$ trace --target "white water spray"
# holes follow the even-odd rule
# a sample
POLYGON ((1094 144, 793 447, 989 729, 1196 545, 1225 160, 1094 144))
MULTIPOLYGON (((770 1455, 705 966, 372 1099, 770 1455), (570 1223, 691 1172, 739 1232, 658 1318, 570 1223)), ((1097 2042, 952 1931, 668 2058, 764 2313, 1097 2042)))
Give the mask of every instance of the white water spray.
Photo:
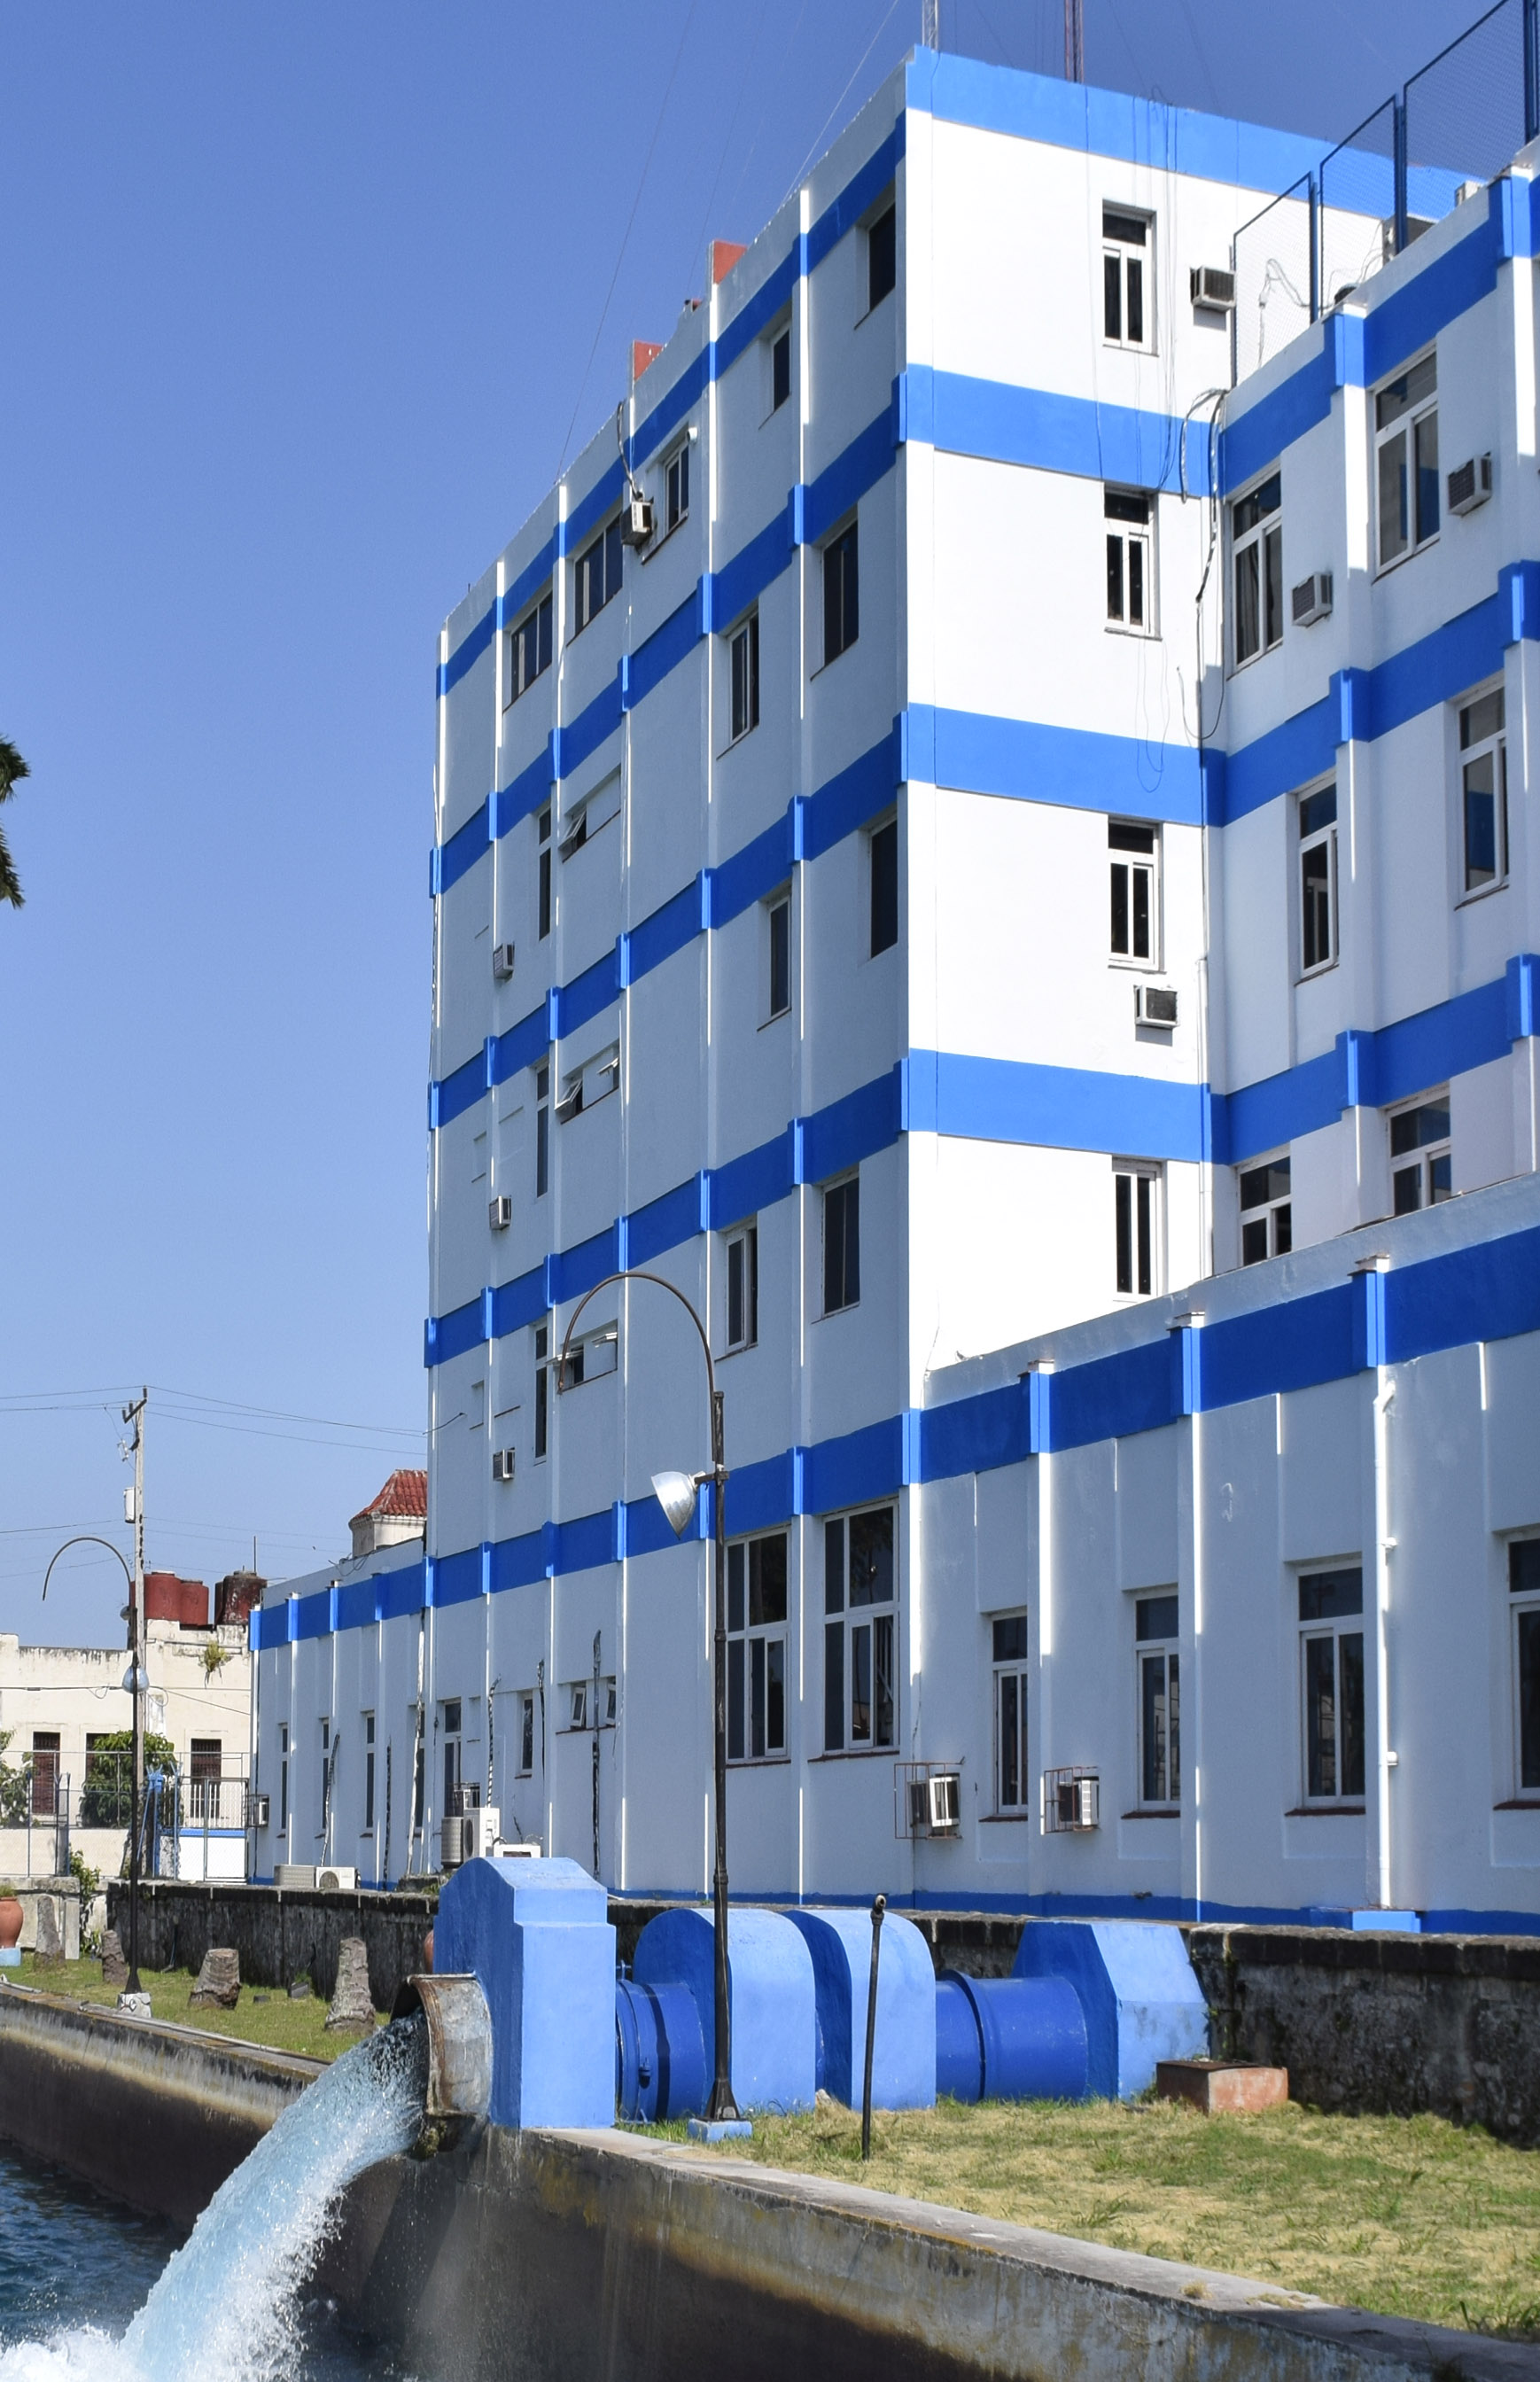
POLYGON ((297 2323, 297 2298, 337 2224, 342 2192, 356 2175, 409 2146, 422 2122, 427 2071, 426 2024, 420 2012, 352 2048, 289 2106, 201 2215, 189 2241, 175 2253, 120 2343, 91 2329, 60 2332, 47 2342, 22 2342, 0 2352, 0 2382, 291 2382, 303 2364, 297 2323))

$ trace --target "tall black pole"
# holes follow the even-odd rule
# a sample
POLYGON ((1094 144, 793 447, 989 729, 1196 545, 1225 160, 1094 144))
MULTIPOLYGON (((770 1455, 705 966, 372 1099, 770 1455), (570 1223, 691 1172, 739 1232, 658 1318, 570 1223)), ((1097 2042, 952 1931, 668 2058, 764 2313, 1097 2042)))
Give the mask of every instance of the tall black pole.
POLYGON ((714 1673, 715 1736, 714 1788, 715 1847, 714 1890, 715 2011, 715 2072, 707 2115, 710 2121, 737 2120, 739 2114, 731 2085, 731 2027, 728 1971, 728 1883, 727 1855, 727 1570, 725 1426, 723 1393, 711 1388, 715 1532, 715 1651, 714 1673))
POLYGON ((881 1930, 886 1909, 886 1897, 878 1893, 872 1907, 873 1934, 864 2052, 862 2133, 862 2160, 866 2163, 870 2157, 874 2056, 876 2021, 881 1930))

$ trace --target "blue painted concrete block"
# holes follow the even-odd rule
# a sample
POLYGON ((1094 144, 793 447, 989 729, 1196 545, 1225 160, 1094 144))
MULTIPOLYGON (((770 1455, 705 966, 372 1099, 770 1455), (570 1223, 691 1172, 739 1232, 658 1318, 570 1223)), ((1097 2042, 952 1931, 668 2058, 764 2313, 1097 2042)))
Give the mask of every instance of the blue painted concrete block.
POLYGON ((1068 1977, 1080 1995, 1086 2020, 1089 2092, 1094 2095, 1131 2098, 1151 2086, 1158 2060, 1204 2057, 1208 2049, 1207 2008, 1178 1928, 1162 1922, 1117 1921, 1030 1921, 1023 1932, 1012 1974, 1068 1977))
MULTIPOLYGON (((762 1909, 734 1909, 728 1922, 729 2005, 732 2023, 731 2083, 739 2109, 780 2114, 812 2109, 816 2089, 816 2009, 813 1960, 804 1938, 785 1916, 762 1909)), ((638 1985, 686 1984, 699 2014, 708 2074, 715 2073, 715 2043, 713 1919, 709 1909, 687 1909, 664 1912, 649 1922, 638 1941, 631 1974, 638 1985)))
MULTIPOLYGON (((873 2106, 892 2109, 933 2106, 936 2091, 936 2018, 935 1969, 925 1940, 911 1921, 888 1912, 882 1926, 873 2072, 873 2106)), ((805 1940, 813 1961, 818 2031, 816 2084, 849 2107, 862 2104, 872 1945, 871 1914, 858 1909, 800 1909, 785 1914, 805 1940)))
POLYGON ((434 1925, 434 1968, 440 1974, 476 1974, 487 2000, 495 2040, 490 2118, 504 2126, 610 2126, 615 2117, 616 1936, 608 1922, 606 1891, 570 1860, 472 1859, 452 1876, 440 1896, 434 1925))

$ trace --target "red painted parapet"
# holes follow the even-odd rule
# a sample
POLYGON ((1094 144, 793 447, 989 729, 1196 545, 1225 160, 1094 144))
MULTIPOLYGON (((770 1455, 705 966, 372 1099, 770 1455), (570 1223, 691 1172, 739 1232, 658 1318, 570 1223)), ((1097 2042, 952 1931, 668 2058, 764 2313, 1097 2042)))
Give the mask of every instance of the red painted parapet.
POLYGON ((710 276, 713 286, 719 284, 746 252, 746 244, 714 239, 709 245, 710 276))

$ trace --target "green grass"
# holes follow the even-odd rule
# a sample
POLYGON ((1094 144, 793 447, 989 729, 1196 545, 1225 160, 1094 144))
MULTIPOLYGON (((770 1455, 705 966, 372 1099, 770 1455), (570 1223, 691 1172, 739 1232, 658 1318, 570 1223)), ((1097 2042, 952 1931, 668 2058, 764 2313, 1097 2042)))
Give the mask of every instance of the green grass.
MULTIPOLYGON (((196 1973, 184 1970, 156 1971, 141 1968, 141 1986, 150 1994, 154 2018, 330 2062, 358 2038, 350 2032, 325 2032, 326 1999, 315 1995, 293 2001, 283 1989, 243 1986, 234 2010, 189 2007, 196 1973)), ((31 1954, 24 1954, 22 1970, 0 1972, 27 1985, 96 2005, 114 2007, 119 1988, 104 1985, 100 1961, 90 1958, 37 1968, 31 1954)))
POLYGON ((1112 2246, 1236 2274, 1377 2312, 1528 2339, 1540 2339, 1540 2155, 1436 2118, 1332 2117, 1291 2104, 1259 2115, 1204 2117, 1186 2105, 1150 2100, 1134 2103, 939 2105, 934 2112, 875 2115, 871 2164, 861 2166, 859 2117, 832 2104, 809 2118, 756 2119, 752 2142, 724 2144, 717 2154, 856 2182, 1112 2246))

